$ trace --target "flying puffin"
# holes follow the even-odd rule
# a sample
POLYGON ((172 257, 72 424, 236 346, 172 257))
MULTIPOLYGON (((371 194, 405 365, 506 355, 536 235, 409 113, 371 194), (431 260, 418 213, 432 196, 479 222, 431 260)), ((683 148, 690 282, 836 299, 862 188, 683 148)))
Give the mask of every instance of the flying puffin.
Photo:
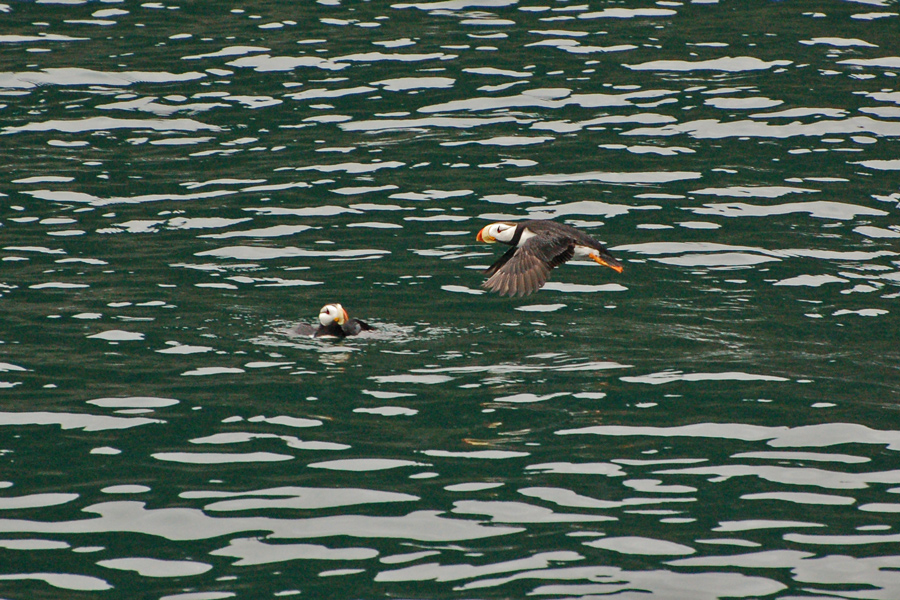
POLYGON ((622 264, 609 253, 606 247, 585 233, 571 226, 546 220, 529 220, 517 223, 496 222, 483 227, 476 236, 477 241, 488 243, 500 242, 512 246, 507 252, 483 273, 489 277, 481 286, 487 289, 508 296, 524 296, 535 292, 545 284, 552 269, 575 257, 587 257, 620 273, 624 270, 622 264))
POLYGON ((362 331, 367 331, 375 329, 365 322, 357 319, 350 319, 348 314, 341 304, 329 304, 322 307, 319 314, 319 327, 314 329, 312 325, 302 324, 297 327, 295 333, 303 335, 311 335, 315 337, 334 337, 341 338, 358 335, 362 331))

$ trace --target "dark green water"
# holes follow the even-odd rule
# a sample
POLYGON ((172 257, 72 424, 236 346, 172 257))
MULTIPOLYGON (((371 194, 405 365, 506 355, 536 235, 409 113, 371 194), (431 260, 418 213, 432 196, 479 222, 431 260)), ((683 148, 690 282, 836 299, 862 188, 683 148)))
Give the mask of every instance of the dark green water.
POLYGON ((482 0, 408 4, 321 2, 14 2, 0 6, 0 142, 5 166, 0 189, 0 595, 4 598, 347 598, 890 599, 900 597, 898 305, 900 294, 898 6, 896 1, 534 3, 482 0), (504 249, 476 243, 475 232, 492 221, 548 218, 576 225, 607 243, 626 268, 622 274, 585 262, 568 263, 534 296, 509 300, 482 292, 482 272, 504 249), (290 333, 333 301, 378 331, 344 342, 307 339, 290 333))

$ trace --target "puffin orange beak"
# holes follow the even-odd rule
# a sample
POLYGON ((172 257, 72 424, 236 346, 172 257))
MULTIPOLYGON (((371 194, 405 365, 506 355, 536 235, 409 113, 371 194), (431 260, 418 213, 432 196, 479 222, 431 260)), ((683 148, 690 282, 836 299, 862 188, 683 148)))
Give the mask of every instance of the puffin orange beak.
POLYGON ((497 240, 485 232, 489 226, 486 226, 479 231, 476 237, 477 242, 489 243, 493 243, 497 240))
POLYGON ((349 320, 349 316, 347 312, 343 307, 339 305, 340 313, 336 321, 339 325, 343 325, 345 323, 349 320))
POLYGON ((624 267, 616 260, 611 258, 604 258, 599 255, 595 254, 590 254, 590 258, 599 264, 610 268, 614 270, 618 273, 622 273, 624 271, 624 267))

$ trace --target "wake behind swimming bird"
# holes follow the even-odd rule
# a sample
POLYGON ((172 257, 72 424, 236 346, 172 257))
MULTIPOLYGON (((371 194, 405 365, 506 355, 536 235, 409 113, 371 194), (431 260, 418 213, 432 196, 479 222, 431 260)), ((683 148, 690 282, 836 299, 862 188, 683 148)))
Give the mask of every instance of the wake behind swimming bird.
POLYGON ((605 246, 587 234, 569 225, 543 220, 527 220, 517 224, 502 222, 493 223, 482 228, 477 235, 477 241, 488 243, 500 242, 512 246, 507 252, 483 273, 489 277, 481 286, 500 295, 517 296, 527 296, 544 286, 552 269, 576 257, 586 257, 619 273, 623 271, 623 265, 610 254, 605 246))

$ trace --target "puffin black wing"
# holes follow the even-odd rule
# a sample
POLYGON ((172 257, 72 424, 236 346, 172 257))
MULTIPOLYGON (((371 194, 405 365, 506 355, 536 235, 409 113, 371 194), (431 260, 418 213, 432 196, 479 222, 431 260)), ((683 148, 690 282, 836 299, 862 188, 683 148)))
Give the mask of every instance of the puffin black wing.
POLYGON ((342 326, 344 334, 348 336, 358 335, 362 331, 370 331, 376 329, 360 319, 351 319, 342 326))
POLYGON ((487 269, 483 273, 484 275, 489 277, 493 275, 509 261, 518 250, 518 247, 513 246, 508 250, 496 261, 487 269))
POLYGON ((523 296, 535 292, 544 285, 552 269, 566 262, 574 256, 574 241, 571 236, 551 231, 541 231, 528 239, 518 247, 513 247, 485 272, 490 276, 481 286, 502 295, 523 296))

